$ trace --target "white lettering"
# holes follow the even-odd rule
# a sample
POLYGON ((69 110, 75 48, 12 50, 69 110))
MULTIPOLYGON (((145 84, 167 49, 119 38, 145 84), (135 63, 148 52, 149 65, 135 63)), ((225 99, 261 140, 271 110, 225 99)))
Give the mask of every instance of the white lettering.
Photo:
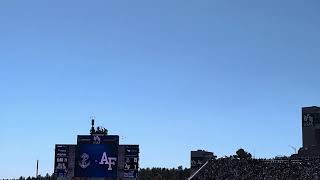
POLYGON ((100 160, 99 164, 107 164, 108 166, 108 170, 112 170, 112 165, 115 165, 115 161, 117 161, 117 158, 115 157, 108 157, 105 151, 102 156, 101 161, 100 160))
POLYGON ((108 158, 106 154, 106 152, 104 152, 102 156, 101 160, 99 164, 107 164, 108 162, 108 158))
POLYGON ((111 165, 115 165, 115 161, 118 159, 115 157, 109 157, 108 160, 109 160, 109 164, 107 165, 109 165, 108 170, 112 170, 112 169, 111 165))

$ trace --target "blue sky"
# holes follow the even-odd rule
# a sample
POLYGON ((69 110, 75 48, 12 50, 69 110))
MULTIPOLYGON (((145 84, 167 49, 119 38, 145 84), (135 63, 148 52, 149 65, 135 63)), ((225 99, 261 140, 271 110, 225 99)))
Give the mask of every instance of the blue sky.
POLYGON ((177 0, 167 0, 155 1, 150 0, 96 1, 17 1, 0 1, 0 160, 0 178, 35 175, 36 160, 40 159, 40 174, 53 173, 54 144, 63 143, 76 143, 76 135, 89 133, 90 126, 90 116, 95 115, 97 124, 107 127, 111 134, 120 134, 122 143, 139 144, 141 149, 140 167, 175 167, 182 165, 189 168, 190 150, 203 149, 212 151, 219 156, 234 154, 237 149, 242 147, 258 157, 270 157, 283 154, 288 155, 294 151, 288 146, 301 147, 301 106, 320 105, 320 85, 318 81, 320 62, 320 14, 318 1, 278 0, 259 1, 251 0, 236 1, 212 0, 191 1, 177 0))

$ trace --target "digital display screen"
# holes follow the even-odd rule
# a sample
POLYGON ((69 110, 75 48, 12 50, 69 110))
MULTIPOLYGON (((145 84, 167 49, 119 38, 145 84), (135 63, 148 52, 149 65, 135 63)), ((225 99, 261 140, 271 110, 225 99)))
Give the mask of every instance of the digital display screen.
POLYGON ((114 142, 109 144, 83 144, 77 145, 76 151, 75 170, 75 177, 117 177, 118 157, 118 147, 114 142))
POLYGON ((139 165, 139 146, 137 145, 129 145, 125 146, 125 157, 124 174, 124 178, 137 178, 138 171, 139 165))
POLYGON ((68 173, 68 160, 69 146, 67 145, 56 145, 55 150, 55 172, 54 172, 56 177, 66 177, 68 173))
POLYGON ((206 159, 203 157, 192 157, 191 160, 191 168, 200 168, 204 163, 205 165, 206 159))

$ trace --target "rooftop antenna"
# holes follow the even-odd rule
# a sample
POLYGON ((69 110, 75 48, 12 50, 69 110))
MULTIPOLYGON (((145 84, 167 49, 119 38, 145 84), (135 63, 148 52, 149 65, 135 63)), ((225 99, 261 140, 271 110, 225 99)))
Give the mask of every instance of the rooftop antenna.
POLYGON ((91 116, 90 119, 91 117, 91 124, 90 135, 108 135, 108 131, 107 129, 102 127, 103 126, 97 126, 97 128, 96 130, 94 126, 95 122, 94 123, 95 119, 95 116, 91 116))
POLYGON ((95 117, 93 116, 91 116, 91 128, 90 133, 91 135, 95 133, 94 123, 95 119, 95 117))

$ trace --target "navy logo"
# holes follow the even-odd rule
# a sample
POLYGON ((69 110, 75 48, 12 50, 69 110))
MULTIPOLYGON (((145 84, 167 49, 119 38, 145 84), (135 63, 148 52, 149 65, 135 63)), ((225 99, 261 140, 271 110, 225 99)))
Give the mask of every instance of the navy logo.
POLYGON ((88 161, 89 159, 89 155, 85 153, 84 153, 80 156, 82 160, 80 161, 79 162, 79 166, 84 169, 88 167, 89 165, 90 167, 90 161, 88 161))

